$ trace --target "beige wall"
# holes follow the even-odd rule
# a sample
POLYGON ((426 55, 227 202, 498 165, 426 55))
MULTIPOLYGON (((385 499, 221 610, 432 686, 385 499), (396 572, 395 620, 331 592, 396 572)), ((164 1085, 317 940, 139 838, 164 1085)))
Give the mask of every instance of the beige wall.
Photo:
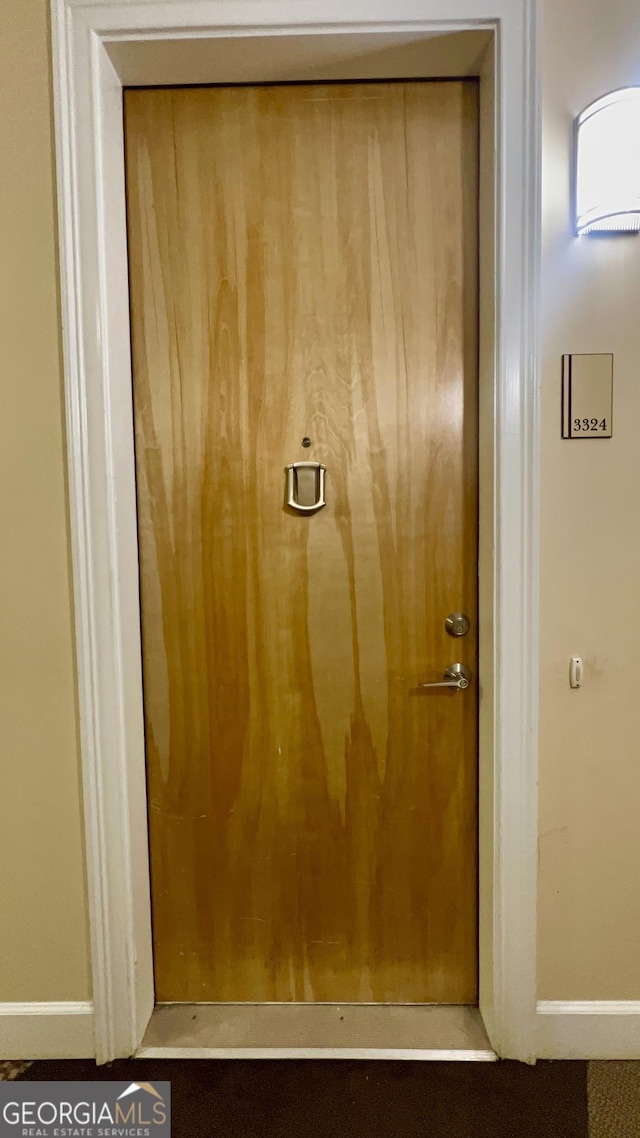
MULTIPOLYGON (((640 10, 636 0, 548 0, 544 34, 544 225, 543 290, 541 802, 540 849, 540 997, 545 998, 640 998, 640 860, 638 834, 640 799, 640 694, 636 689, 634 646, 640 635, 640 545, 634 461, 640 417, 640 239, 577 241, 570 236, 568 209, 569 152, 572 114, 609 88, 640 81, 640 10), (615 352, 615 435, 613 441, 584 447, 559 440, 559 366, 563 351, 615 352), (582 653, 587 665, 586 685, 578 693, 568 690, 568 658, 582 653)), ((0 7, 0 152, 4 169, 0 192, 3 273, 0 293, 3 413, 0 418, 2 643, 0 673, 3 772, 0 812, 0 1001, 84 999, 89 994, 76 736, 55 262, 46 0, 2 0, 0 7)))
POLYGON ((59 321, 55 262, 52 154, 45 0, 0 0, 0 349, 2 393, 0 424, 0 708, 2 771, 0 782, 0 1001, 87 999, 89 989, 80 816, 60 378, 59 321))
POLYGON ((541 631, 539 995, 548 999, 640 999, 640 693, 637 677, 640 630, 640 498, 637 483, 640 417, 640 237, 581 239, 571 237, 568 210, 569 158, 573 114, 602 93, 620 86, 640 83, 640 6, 636 0, 546 0, 544 35, 542 526, 542 627, 541 631), (607 442, 580 443, 560 440, 560 356, 567 352, 614 352, 614 438, 607 442), (587 673, 583 688, 573 692, 568 685, 569 656, 583 655, 587 673))

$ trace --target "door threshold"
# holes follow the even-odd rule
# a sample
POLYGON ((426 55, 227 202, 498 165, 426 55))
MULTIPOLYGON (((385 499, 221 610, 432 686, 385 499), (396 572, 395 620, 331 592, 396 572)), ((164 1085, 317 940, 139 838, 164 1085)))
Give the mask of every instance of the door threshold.
POLYGON ((135 1058, 272 1059, 356 1059, 451 1061, 495 1061, 497 1057, 488 1041, 478 1007, 453 1005, 335 1004, 283 1003, 260 1004, 238 1003, 157 1004, 135 1058))

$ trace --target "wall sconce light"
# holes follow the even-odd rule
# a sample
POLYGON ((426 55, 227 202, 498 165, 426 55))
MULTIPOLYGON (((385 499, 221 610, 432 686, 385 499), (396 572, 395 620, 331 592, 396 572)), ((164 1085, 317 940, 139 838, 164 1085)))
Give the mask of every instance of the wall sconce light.
POLYGON ((640 229, 640 87, 629 87, 614 91, 598 99, 585 108, 575 121, 575 214, 577 235, 593 233, 637 233, 640 229))

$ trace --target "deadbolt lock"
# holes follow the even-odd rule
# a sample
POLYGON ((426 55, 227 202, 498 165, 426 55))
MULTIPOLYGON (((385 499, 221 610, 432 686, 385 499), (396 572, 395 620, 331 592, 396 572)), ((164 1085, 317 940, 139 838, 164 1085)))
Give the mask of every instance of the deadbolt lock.
POLYGON ((470 623, 468 617, 461 613, 452 613, 445 619, 445 626, 447 633, 453 637, 461 637, 467 634, 470 627, 470 623))

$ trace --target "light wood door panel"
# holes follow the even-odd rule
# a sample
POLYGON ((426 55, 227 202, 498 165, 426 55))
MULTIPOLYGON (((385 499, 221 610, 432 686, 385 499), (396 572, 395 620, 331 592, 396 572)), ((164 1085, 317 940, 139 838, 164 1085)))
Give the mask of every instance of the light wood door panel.
POLYGON ((145 709, 156 990, 158 1000, 476 1002, 477 559, 476 348, 476 87, 470 82, 410 83, 126 91, 126 154, 145 709), (285 467, 302 459, 326 465, 327 506, 312 516, 297 515, 285 506, 285 467), (418 680, 437 680, 456 659, 470 665, 475 680, 466 692, 419 691, 418 680), (472 631, 459 641, 445 634, 446 615, 466 611, 472 631))

